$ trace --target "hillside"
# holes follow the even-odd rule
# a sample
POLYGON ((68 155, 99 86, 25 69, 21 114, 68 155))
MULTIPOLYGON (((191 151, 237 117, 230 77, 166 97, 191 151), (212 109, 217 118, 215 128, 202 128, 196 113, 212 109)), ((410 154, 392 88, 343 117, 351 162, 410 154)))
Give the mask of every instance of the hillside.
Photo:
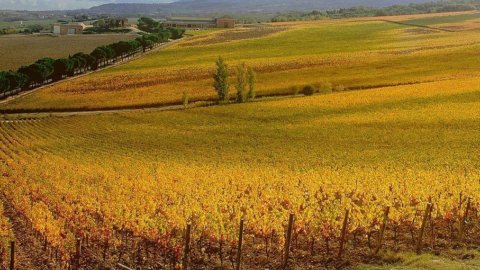
POLYGON ((357 6, 362 6, 381 7, 400 4, 431 2, 431 0, 363 0, 272 0, 244 0, 240 1, 232 0, 183 0, 165 4, 148 4, 128 3, 108 4, 95 7, 88 10, 92 13, 123 14, 192 14, 235 13, 236 12, 252 12, 269 13, 289 11, 304 11, 316 9, 319 10, 343 8, 357 6))
POLYGON ((181 102, 182 94, 186 90, 191 101, 215 99, 211 76, 216 58, 222 55, 233 70, 237 64, 244 62, 258 72, 257 95, 292 95, 300 88, 308 84, 318 85, 327 81, 336 86, 354 89, 377 87, 387 85, 410 84, 420 82, 478 75, 477 51, 480 38, 477 33, 480 13, 455 13, 451 14, 404 16, 357 20, 337 20, 295 23, 271 24, 262 28, 241 28, 233 30, 217 30, 195 36, 165 50, 157 51, 144 58, 76 80, 45 88, 33 94, 0 106, 0 111, 68 110, 155 106, 181 102), (416 72, 404 72, 411 69, 416 72))
POLYGON ((480 268, 480 96, 480 12, 436 14, 274 23, 231 29, 191 30, 192 36, 153 50, 130 62, 47 86, 0 105, 0 269, 7 269, 12 250, 15 260, 14 269, 192 269, 377 270, 459 270, 480 268), (220 55, 226 60, 230 76, 216 76, 231 83, 230 100, 219 101, 213 86, 214 64, 220 55), (236 99, 236 87, 249 79, 235 75, 242 72, 243 63, 256 72, 256 96, 246 100, 236 99), (319 90, 307 97, 306 89, 319 90))
MULTIPOLYGON (((469 196, 476 206, 480 199, 480 158, 479 154, 480 104, 479 78, 473 78, 342 93, 166 112, 139 112, 67 117, 51 117, 0 123, 0 188, 18 212, 25 214, 39 234, 47 236, 49 246, 65 258, 74 253, 75 235, 81 235, 92 244, 85 247, 89 269, 109 269, 118 261, 137 269, 166 268, 174 258, 181 257, 182 231, 188 221, 193 222, 193 269, 220 269, 219 248, 223 243, 225 265, 233 258, 240 217, 245 219, 244 269, 279 269, 285 223, 290 212, 295 213, 295 248, 292 252, 291 270, 310 269, 335 269, 340 229, 345 209, 352 209, 344 264, 351 265, 363 261, 380 261, 372 257, 367 242, 367 232, 377 232, 384 205, 392 206, 384 249, 410 251, 411 233, 416 236, 420 225, 410 221, 420 219, 427 201, 434 202, 435 234, 425 234, 426 249, 438 253, 455 245, 447 226, 455 226, 458 202, 469 196), (403 229, 397 237, 393 233, 399 225, 403 229), (330 241, 330 250, 324 246, 330 241)), ((479 239, 477 218, 472 213, 466 240, 472 247, 479 239)), ((389 268, 385 269, 455 269, 451 268, 389 268)))

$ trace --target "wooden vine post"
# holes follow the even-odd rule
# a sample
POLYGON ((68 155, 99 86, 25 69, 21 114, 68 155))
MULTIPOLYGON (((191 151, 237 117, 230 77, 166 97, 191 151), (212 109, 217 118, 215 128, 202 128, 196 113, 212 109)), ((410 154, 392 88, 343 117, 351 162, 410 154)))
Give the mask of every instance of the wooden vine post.
POLYGON ((82 248, 81 238, 77 238, 76 241, 76 247, 75 264, 75 268, 78 269, 79 269, 81 264, 82 248))
POLYGON ((390 213, 390 207, 387 206, 384 211, 384 213, 383 222, 382 222, 378 237, 377 242, 377 246, 374 252, 375 256, 379 252, 381 248, 382 248, 384 235, 388 221, 389 211, 390 213))
POLYGON ((241 268, 242 247, 243 241, 244 220, 242 219, 241 219, 240 222, 239 232, 238 243, 237 251, 236 264, 235 270, 240 270, 241 268))
POLYGON ((338 258, 339 260, 342 258, 344 251, 344 246, 346 238, 348 226, 349 214, 349 210, 347 209, 345 213, 345 215, 342 227, 339 246, 338 258))
POLYGON ((425 229, 426 225, 427 224, 431 214, 432 208, 432 204, 430 203, 428 203, 425 210, 421 226, 418 237, 417 238, 416 249, 416 253, 419 254, 421 253, 422 246, 422 242, 425 229))
POLYGON ((188 223, 186 228, 185 235, 185 242, 183 258, 182 263, 182 270, 187 270, 188 268, 189 259, 190 249, 191 228, 191 223, 188 223))
POLYGON ((292 236, 294 221, 294 214, 290 212, 288 226, 286 234, 285 245, 284 255, 283 268, 284 269, 287 267, 290 253, 290 249, 292 236))
POLYGON ((14 270, 15 268, 15 243, 16 242, 12 241, 10 243, 10 263, 9 268, 10 266, 9 270, 14 270))
POLYGON ((117 263, 117 267, 123 270, 133 270, 133 269, 120 263, 117 263))
POLYGON ((470 209, 471 205, 470 198, 468 198, 466 208, 463 216, 460 221, 459 232, 458 237, 458 241, 461 242, 464 240, 465 226, 467 222, 468 216, 470 209))

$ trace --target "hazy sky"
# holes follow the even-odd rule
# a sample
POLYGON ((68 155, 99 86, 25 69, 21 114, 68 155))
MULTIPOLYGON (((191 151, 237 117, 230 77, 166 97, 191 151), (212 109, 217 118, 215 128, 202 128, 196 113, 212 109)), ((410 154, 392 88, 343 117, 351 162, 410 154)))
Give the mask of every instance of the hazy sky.
POLYGON ((0 0, 0 10, 10 9, 19 10, 51 10, 70 9, 87 8, 98 5, 108 3, 120 3, 124 2, 131 3, 137 2, 142 3, 154 3, 169 2, 173 2, 173 0, 0 0))

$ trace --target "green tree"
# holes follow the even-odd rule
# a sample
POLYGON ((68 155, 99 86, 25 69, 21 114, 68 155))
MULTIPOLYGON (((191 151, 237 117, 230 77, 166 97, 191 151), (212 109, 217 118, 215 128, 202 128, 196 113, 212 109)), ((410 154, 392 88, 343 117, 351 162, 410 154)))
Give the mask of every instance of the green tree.
POLYGON ((101 28, 105 28, 106 24, 105 20, 104 19, 100 19, 96 21, 92 24, 96 27, 101 28))
POLYGON ((39 85, 43 83, 45 79, 46 70, 44 65, 37 63, 35 63, 28 66, 22 66, 22 67, 18 69, 18 73, 24 74, 27 78, 26 87, 32 86, 32 84, 35 85, 39 85))
POLYGON ((247 74, 248 84, 248 90, 247 99, 250 100, 254 99, 256 95, 255 90, 257 77, 255 72, 252 68, 248 68, 247 74))
POLYGON ((54 81, 57 81, 62 79, 63 77, 64 76, 68 74, 70 63, 69 59, 56 59, 53 64, 54 70, 54 71, 52 76, 54 81))
POLYGON ((237 67, 237 80, 236 84, 237 94, 237 102, 242 103, 246 101, 246 96, 247 74, 247 69, 245 63, 243 63, 237 67))
POLYGON ((140 17, 142 18, 138 19, 138 29, 139 29, 146 32, 152 33, 157 31, 160 27, 160 23, 151 18, 147 17, 140 17))
POLYGON ((29 79, 26 75, 16 72, 12 71, 8 71, 10 72, 7 72, 6 76, 10 83, 10 90, 12 90, 18 88, 24 89, 24 88, 28 87, 29 79))
POLYGON ((227 102, 229 98, 229 87, 228 76, 229 78, 228 71, 228 67, 225 63, 224 59, 221 57, 219 57, 216 62, 216 64, 217 68, 215 73, 214 74, 214 85, 213 85, 218 95, 219 101, 220 102, 227 102))
POLYGON ((173 28, 168 28, 168 29, 171 33, 171 38, 173 39, 177 39, 182 38, 186 30, 185 29, 173 28))
POLYGON ((90 53, 91 56, 95 58, 95 63, 90 67, 94 70, 97 69, 101 62, 105 62, 107 56, 105 50, 101 47, 99 47, 90 53))
POLYGON ((158 31, 158 34, 157 34, 160 40, 160 41, 165 42, 169 40, 172 36, 172 32, 168 30, 162 30, 158 31))
POLYGON ((54 71, 53 62, 54 64, 54 59, 47 57, 40 59, 35 63, 42 66, 41 69, 43 80, 46 81, 52 79, 52 76, 54 71))
POLYGON ((10 82, 7 77, 7 72, 0 72, 0 93, 2 94, 10 90, 11 89, 10 82))
POLYGON ((75 60, 77 64, 77 68, 81 69, 80 70, 80 72, 86 72, 88 67, 89 67, 89 57, 87 54, 80 52, 81 53, 77 53, 72 56, 71 55, 71 59, 75 59, 75 60))

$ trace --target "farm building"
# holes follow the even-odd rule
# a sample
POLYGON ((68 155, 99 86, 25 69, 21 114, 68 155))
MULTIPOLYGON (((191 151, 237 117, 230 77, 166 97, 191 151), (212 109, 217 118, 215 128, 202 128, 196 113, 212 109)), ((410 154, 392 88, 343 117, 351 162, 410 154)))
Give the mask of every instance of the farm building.
POLYGON ((84 29, 85 29, 85 25, 82 23, 71 23, 69 24, 54 24, 53 29, 53 33, 57 35, 67 35, 82 34, 84 29))
POLYGON ((235 19, 227 16, 224 16, 220 18, 206 18, 184 17, 172 17, 168 18, 163 24, 167 27, 190 28, 235 28, 235 19))

